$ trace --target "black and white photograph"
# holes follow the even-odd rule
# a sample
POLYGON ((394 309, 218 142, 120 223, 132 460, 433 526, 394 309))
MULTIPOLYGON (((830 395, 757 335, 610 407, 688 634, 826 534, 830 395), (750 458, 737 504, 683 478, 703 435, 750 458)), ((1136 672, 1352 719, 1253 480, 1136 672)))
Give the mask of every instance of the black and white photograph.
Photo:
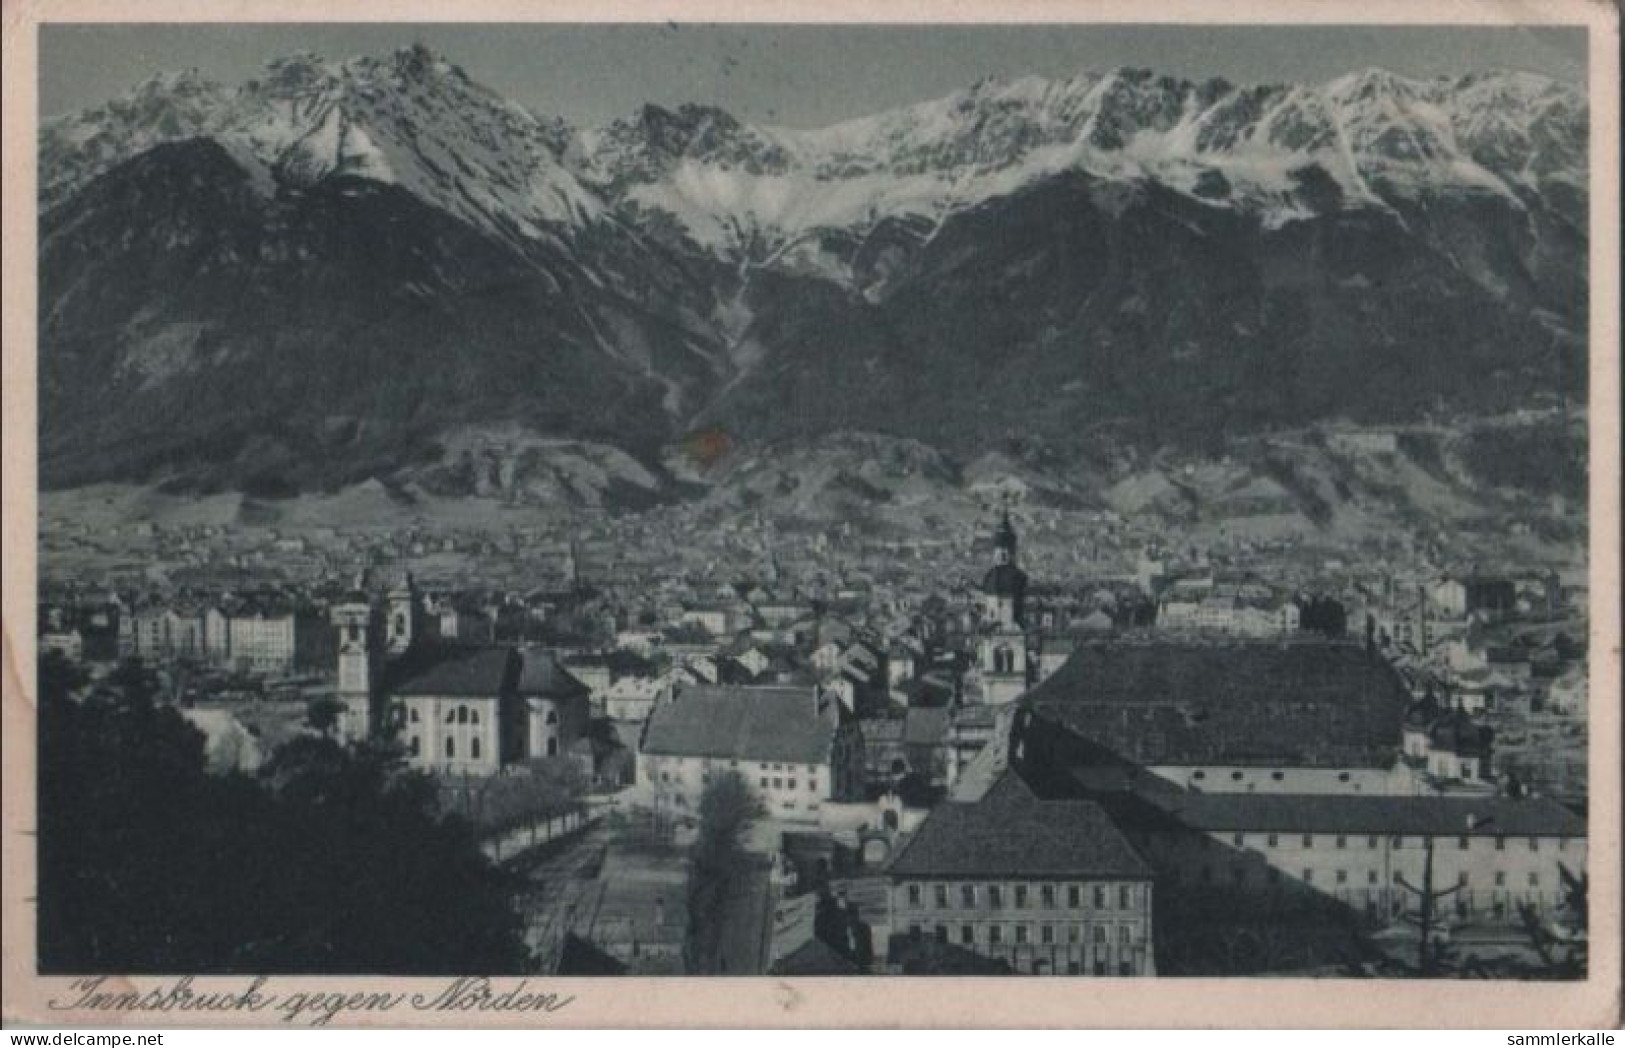
POLYGON ((548 988, 634 977, 874 978, 942 990, 954 976, 1132 989, 1162 979, 1579 983, 1618 964, 1616 844, 1618 753, 1618 639, 1617 575, 1598 572, 1598 483, 1618 499, 1618 458, 1599 476, 1595 437, 1617 429, 1617 333, 1596 329, 1596 225, 1594 104, 1595 24, 789 23, 675 18, 636 22, 55 22, 37 26, 32 149, 32 345, 7 346, 7 393, 30 404, 31 520, 5 509, 33 545, 26 606, 6 608, 8 717, 26 692, 28 808, 7 807, 7 848, 26 830, 30 969, 106 1008, 96 976, 470 977, 548 988))

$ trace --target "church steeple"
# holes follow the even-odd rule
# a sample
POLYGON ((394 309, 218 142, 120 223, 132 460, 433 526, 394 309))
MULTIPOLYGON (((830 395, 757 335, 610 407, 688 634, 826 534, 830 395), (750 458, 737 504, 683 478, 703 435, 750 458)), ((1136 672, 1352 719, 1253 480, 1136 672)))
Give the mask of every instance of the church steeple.
POLYGON ((982 584, 984 619, 979 649, 983 701, 993 704, 1009 703, 1025 692, 1031 683, 1024 623, 1027 576, 1016 564, 1018 539, 1006 504, 994 534, 994 563, 987 572, 982 584))
POLYGON ((1003 627, 1018 627, 1024 622, 1024 602, 1027 579, 1025 573, 1016 565, 1017 537, 1006 506, 994 536, 994 563, 984 578, 982 588, 989 616, 992 621, 1003 627))
POLYGON ((994 557, 996 565, 1015 564, 1018 540, 1009 515, 1008 504, 1002 510, 1000 523, 994 535, 994 557))

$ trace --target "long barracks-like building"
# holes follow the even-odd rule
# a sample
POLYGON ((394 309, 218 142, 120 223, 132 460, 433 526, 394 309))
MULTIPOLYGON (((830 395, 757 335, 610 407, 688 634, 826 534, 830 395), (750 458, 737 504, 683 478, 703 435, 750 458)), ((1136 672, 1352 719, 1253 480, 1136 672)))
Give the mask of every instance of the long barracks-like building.
POLYGON ((1394 925, 1415 908, 1419 888, 1439 893, 1439 919, 1448 924, 1511 928, 1526 913, 1552 920, 1587 867, 1586 821, 1556 801, 1462 790, 1409 778, 1399 747, 1407 695, 1393 687, 1385 666, 1356 647, 1271 644, 1198 648, 1163 643, 1081 647, 1069 664, 1000 715, 994 737, 954 791, 899 848, 888 870, 893 933, 950 943, 1023 972, 1096 975, 1151 974, 1156 934, 1151 902, 1208 905, 1200 900, 1242 899, 1263 913, 1303 912, 1305 905, 1373 929, 1394 925))

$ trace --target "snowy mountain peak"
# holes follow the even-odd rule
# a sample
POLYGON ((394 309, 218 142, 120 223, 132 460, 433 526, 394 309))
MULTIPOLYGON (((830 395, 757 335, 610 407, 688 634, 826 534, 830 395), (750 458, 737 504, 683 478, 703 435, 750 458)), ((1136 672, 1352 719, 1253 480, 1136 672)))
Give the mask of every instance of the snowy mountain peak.
MULTIPOLYGON (((1109 439, 1210 446, 1239 427, 1267 432, 1329 416, 1402 420, 1452 404, 1501 410, 1529 394, 1583 397, 1586 301, 1586 100, 1563 84, 1511 73, 1423 81, 1368 69, 1322 84, 1233 84, 1133 69, 981 81, 949 94, 816 129, 758 126, 711 105, 645 106, 602 128, 577 132, 481 87, 440 55, 415 48, 364 58, 282 57, 241 85, 217 85, 192 72, 155 78, 102 105, 46 123, 41 135, 41 443, 56 484, 131 476, 264 491, 354 482, 468 427, 502 424, 650 450, 711 427, 744 439, 880 429, 980 453, 1015 433, 1073 448, 1109 439), (176 419, 173 437, 152 448, 151 419, 176 419)), ((490 463, 460 453, 432 467, 448 490, 478 490, 490 463)), ((826 489, 840 498, 898 489, 842 467, 826 489)))
POLYGON ((1492 193, 1517 203, 1554 185, 1567 194, 1585 184, 1587 106, 1580 92, 1549 78, 1509 70, 1423 80, 1379 68, 1359 69, 1321 84, 1235 85, 1219 78, 1196 82, 1133 66, 1061 77, 985 78, 946 96, 810 130, 750 125, 718 106, 649 104, 603 128, 577 131, 558 119, 543 119, 475 82, 446 57, 417 45, 381 55, 334 60, 305 52, 276 59, 247 84, 225 88, 191 72, 158 76, 103 106, 47 123, 41 135, 42 199, 50 207, 112 165, 163 142, 205 135, 218 141, 270 191, 340 176, 392 183, 502 239, 548 237, 617 211, 663 216, 690 242, 730 258, 771 259, 829 231, 865 231, 891 219, 929 223, 1064 171, 1079 171, 1106 181, 1153 182, 1210 206, 1235 209, 1277 226, 1331 207, 1392 208, 1421 193, 1492 193))
POLYGON ((1577 91, 1533 74, 1490 73, 1468 78, 1416 80, 1379 67, 1355 71, 1322 84, 1234 85, 1220 78, 1196 82, 1133 66, 1063 78, 985 78, 947 96, 811 130, 751 127, 710 109, 645 110, 642 118, 581 135, 584 176, 612 196, 673 217, 696 242, 728 254, 786 250, 826 229, 866 229, 893 216, 936 223, 949 214, 1066 170, 1082 171, 1109 180, 1152 181, 1213 206, 1256 213, 1275 226, 1335 205, 1389 209, 1419 193, 1492 193, 1517 201, 1551 182, 1582 183, 1587 109, 1577 91))
POLYGON ((388 54, 336 61, 305 52, 270 61, 260 76, 230 89, 189 77, 154 78, 120 100, 48 123, 41 131, 42 200, 49 208, 113 165, 162 143, 204 136, 218 141, 270 191, 340 175, 394 184, 500 238, 532 238, 594 220, 602 213, 602 202, 558 162, 569 135, 559 122, 547 122, 469 79, 458 66, 418 45, 388 54))

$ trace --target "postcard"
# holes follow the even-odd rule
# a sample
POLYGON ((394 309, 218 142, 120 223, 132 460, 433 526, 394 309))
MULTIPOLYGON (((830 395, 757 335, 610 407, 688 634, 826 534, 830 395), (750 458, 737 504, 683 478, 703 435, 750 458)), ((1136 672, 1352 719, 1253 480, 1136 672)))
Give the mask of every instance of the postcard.
POLYGON ((1004 3, 309 4, 57 1, 8 8, 5 32, 5 1019, 68 1026, 1615 1026, 1620 1005, 1618 18, 1604 3, 1004 3))

